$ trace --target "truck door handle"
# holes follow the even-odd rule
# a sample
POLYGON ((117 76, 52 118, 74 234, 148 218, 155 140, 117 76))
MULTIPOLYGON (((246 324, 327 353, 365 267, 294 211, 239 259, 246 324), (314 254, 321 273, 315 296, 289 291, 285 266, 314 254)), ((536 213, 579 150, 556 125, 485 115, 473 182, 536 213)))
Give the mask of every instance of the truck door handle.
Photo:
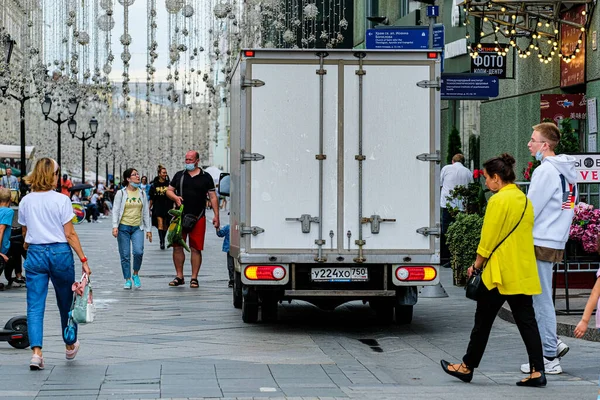
POLYGON ((370 223, 371 225, 371 233, 376 234, 380 233, 380 223, 383 222, 396 222, 396 219, 386 219, 382 218, 378 215, 373 215, 369 218, 365 217, 361 218, 361 223, 364 224, 370 223))

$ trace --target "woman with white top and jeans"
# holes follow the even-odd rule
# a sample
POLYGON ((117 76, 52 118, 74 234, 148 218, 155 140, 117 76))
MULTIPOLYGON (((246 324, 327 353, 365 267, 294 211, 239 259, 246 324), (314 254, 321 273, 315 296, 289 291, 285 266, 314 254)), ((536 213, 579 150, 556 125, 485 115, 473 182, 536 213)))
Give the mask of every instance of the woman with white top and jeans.
POLYGON ((20 201, 18 221, 22 226, 25 241, 24 248, 28 250, 24 266, 26 272, 28 333, 33 356, 30 362, 30 370, 44 370, 44 359, 42 354, 44 313, 48 291, 48 281, 52 281, 60 314, 63 339, 66 346, 66 360, 74 359, 79 349, 76 325, 74 338, 66 339, 64 334, 73 297, 72 286, 75 280, 75 271, 72 250, 76 253, 82 263, 82 272, 90 275, 91 271, 71 221, 74 215, 71 202, 67 196, 55 191, 60 173, 58 164, 51 158, 42 158, 37 163, 31 174, 26 180, 33 190, 20 201))
POLYGON ((139 274, 142 263, 144 247, 144 230, 148 241, 152 241, 150 216, 147 195, 140 187, 140 176, 136 169, 130 168, 123 173, 123 184, 127 186, 115 193, 112 218, 113 228, 112 234, 117 239, 123 275, 125 280, 124 289, 131 289, 133 280, 133 286, 140 289, 141 285, 139 274), (131 273, 131 247, 133 247, 133 277, 131 273))

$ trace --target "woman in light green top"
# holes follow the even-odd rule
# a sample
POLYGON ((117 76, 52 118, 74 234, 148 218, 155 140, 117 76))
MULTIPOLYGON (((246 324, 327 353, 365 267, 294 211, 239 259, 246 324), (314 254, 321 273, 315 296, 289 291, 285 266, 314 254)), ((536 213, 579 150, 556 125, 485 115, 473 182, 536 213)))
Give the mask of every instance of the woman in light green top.
POLYGON ((112 218, 113 226, 113 236, 117 239, 123 274, 125 280, 124 289, 131 289, 133 280, 133 286, 140 289, 141 283, 139 276, 143 257, 144 245, 144 231, 146 231, 146 237, 151 243, 152 237, 149 208, 146 193, 140 187, 140 176, 137 170, 130 168, 123 173, 123 182, 128 185, 116 193, 114 201, 112 218), (131 273, 131 246, 133 250, 133 277, 131 273))

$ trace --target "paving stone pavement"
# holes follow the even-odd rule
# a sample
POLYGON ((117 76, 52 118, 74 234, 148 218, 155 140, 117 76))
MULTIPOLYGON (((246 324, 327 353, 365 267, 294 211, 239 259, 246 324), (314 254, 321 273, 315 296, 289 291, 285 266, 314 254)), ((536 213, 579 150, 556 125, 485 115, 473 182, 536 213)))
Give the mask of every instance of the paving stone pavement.
MULTIPOLYGON (((598 395, 598 375, 600 371, 600 343, 566 338, 572 350, 561 362, 565 373, 548 377, 549 383, 546 389, 517 388, 514 383, 520 378, 519 365, 527 361, 525 350, 515 326, 497 318, 485 356, 471 384, 465 384, 443 373, 439 365, 439 359, 460 360, 465 350, 473 321, 475 303, 464 298, 464 290, 451 286, 450 271, 443 268, 441 277, 449 298, 419 299, 411 326, 380 325, 369 307, 359 302, 348 303, 332 312, 323 311, 303 302, 280 305, 280 322, 273 324, 243 324, 239 310, 231 306, 231 290, 227 288, 226 257, 221 251, 221 240, 208 229, 199 289, 189 288, 189 263, 186 267, 186 286, 174 288, 167 285, 174 275, 170 250, 161 251, 156 242, 147 243, 141 275, 142 289, 124 291, 116 241, 111 235, 109 219, 98 224, 83 224, 76 227, 93 271, 92 280, 98 313, 94 323, 80 327, 81 349, 75 361, 65 361, 55 300, 51 290, 47 302, 44 337, 45 371, 28 371, 30 351, 13 349, 5 342, 0 342, 0 399, 145 399, 156 398, 303 399, 503 399, 510 397, 517 399, 590 399, 598 395)), ((0 323, 26 311, 25 288, 0 291, 0 323)))

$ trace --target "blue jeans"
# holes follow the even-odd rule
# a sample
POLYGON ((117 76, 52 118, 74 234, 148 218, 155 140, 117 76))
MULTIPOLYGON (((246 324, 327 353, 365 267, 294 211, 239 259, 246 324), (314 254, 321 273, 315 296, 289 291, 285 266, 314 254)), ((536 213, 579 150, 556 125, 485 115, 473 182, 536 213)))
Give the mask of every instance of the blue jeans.
POLYGON ((52 281, 60 314, 63 339, 67 345, 73 344, 77 339, 77 328, 75 324, 75 338, 71 343, 64 339, 64 329, 66 328, 73 297, 72 286, 75 280, 74 263, 71 247, 66 243, 55 243, 53 244, 30 245, 27 253, 27 257, 24 263, 24 268, 26 272, 28 332, 31 347, 42 347, 43 341, 43 328, 44 316, 49 280, 52 281))
POLYGON ((131 279, 131 269, 130 254, 131 246, 132 244, 133 262, 133 269, 136 273, 141 269, 144 247, 144 232, 137 226, 132 226, 120 224, 118 228, 117 242, 120 256, 123 275, 124 279, 131 279))

